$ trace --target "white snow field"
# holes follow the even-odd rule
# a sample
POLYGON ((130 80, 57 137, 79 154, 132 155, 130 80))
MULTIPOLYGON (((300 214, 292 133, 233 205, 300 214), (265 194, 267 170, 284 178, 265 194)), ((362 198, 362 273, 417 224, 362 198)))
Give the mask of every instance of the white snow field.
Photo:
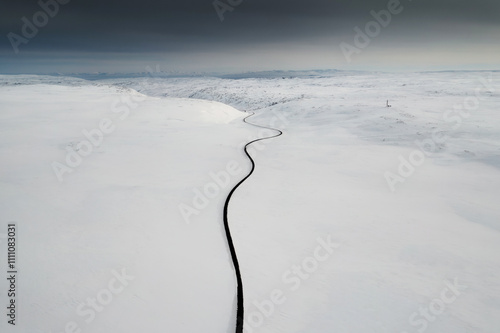
MULTIPOLYGON (((249 140, 276 134, 243 123, 243 110, 257 113, 247 121, 284 131, 281 137, 255 144, 250 151, 257 165, 254 174, 235 192, 229 207, 229 220, 242 272, 245 296, 245 332, 280 333, 482 333, 500 332, 500 119, 497 114, 500 103, 500 72, 366 73, 326 72, 249 75, 245 78, 130 78, 93 81, 59 77, 0 76, 1 171, 0 175, 1 223, 18 223, 18 332, 221 332, 235 332, 235 279, 222 224, 222 207, 229 191, 251 167, 241 148, 249 140), (53 170, 53 161, 64 163, 69 149, 77 149, 83 160, 59 181, 53 170), (108 132, 97 145, 85 144, 84 131, 100 128, 108 132), (117 277, 124 271, 135 278, 117 277)), ((0 282, 1 302, 7 305, 7 281, 0 282)), ((1 330, 14 331, 5 318, 0 324, 1 330)), ((6 255, 1 254, 0 265, 5 268, 6 255)))

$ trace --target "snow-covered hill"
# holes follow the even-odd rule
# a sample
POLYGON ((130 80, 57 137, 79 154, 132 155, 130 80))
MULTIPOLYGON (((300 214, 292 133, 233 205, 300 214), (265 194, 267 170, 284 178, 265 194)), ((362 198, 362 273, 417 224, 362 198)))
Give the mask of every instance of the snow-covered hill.
MULTIPOLYGON (((18 225, 18 274, 17 323, 13 330, 2 315, 1 332, 70 332, 73 324, 82 332, 136 332, 142 330, 150 332, 232 332, 235 279, 222 227, 220 206, 226 198, 222 193, 239 180, 249 165, 236 145, 257 131, 242 123, 243 113, 217 102, 155 98, 117 88, 92 85, 64 86, 47 84, 39 85, 30 81, 28 85, 4 85, 0 90, 1 163, 0 170, 1 233, 7 232, 7 223, 13 221, 18 225), (181 203, 191 206, 200 185, 212 180, 210 171, 226 171, 229 160, 238 164, 230 179, 221 178, 224 186, 212 190, 221 193, 212 197, 199 214, 185 219, 178 208, 181 203)), ((6 274, 6 243, 2 242, 0 266, 6 274)), ((6 304, 7 280, 0 281, 1 303, 6 304)))
POLYGON ((300 122, 321 120, 319 125, 328 127, 332 121, 362 139, 379 144, 414 148, 416 144, 429 138, 446 135, 446 139, 437 143, 433 157, 445 163, 451 159, 475 160, 499 167, 500 120, 496 115, 500 99, 499 83, 500 72, 449 72, 396 74, 392 73, 361 73, 345 72, 331 73, 327 76, 309 76, 236 79, 204 78, 153 78, 117 79, 98 81, 131 88, 150 96, 191 98, 218 101, 241 110, 259 111, 263 113, 276 112, 286 115, 287 119, 300 122), (387 109, 386 100, 392 107, 387 109))
POLYGON ((89 81, 74 78, 1 76, 0 81, 1 169, 0 173, 1 222, 16 221, 19 227, 20 296, 19 332, 62 332, 73 320, 83 332, 234 332, 235 281, 222 226, 222 204, 232 185, 242 178, 250 166, 241 149, 247 141, 274 133, 242 123, 245 110, 257 113, 248 122, 282 129, 284 136, 256 144, 250 150, 257 165, 253 176, 236 191, 229 208, 229 218, 242 271, 245 295, 245 332, 282 333, 368 332, 495 333, 500 326, 500 211, 498 204, 500 181, 500 122, 497 116, 500 95, 499 72, 463 72, 394 74, 331 72, 292 76, 262 75, 241 79, 215 78, 118 78, 89 81), (68 164, 66 158, 71 150, 78 150, 81 160, 58 180, 53 163, 68 164), (102 143, 86 145, 92 138, 102 143), (122 269, 134 279, 123 278, 122 269), (122 280, 124 289, 116 292, 122 280), (99 311, 90 304, 96 300, 99 311))

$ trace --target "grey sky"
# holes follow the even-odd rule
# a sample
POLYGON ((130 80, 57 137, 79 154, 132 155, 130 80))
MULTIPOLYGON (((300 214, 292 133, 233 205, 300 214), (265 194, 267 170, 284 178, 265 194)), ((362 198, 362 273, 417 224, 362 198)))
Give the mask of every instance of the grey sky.
MULTIPOLYGON (((1 1, 0 73, 28 72, 131 72, 144 71, 146 66, 160 65, 164 71, 237 71, 273 69, 311 69, 320 68, 396 70, 401 69, 444 69, 457 68, 498 69, 500 64, 500 0, 465 1, 461 0, 401 0, 402 13, 392 16, 389 26, 380 28, 380 33, 370 39, 370 44, 351 56, 348 63, 339 45, 343 42, 354 46, 355 26, 364 30, 366 22, 374 20, 370 12, 388 9, 388 1, 369 0, 347 1, 310 0, 306 1, 282 0, 219 0, 226 4, 242 2, 223 14, 224 22, 220 21, 212 0, 140 1, 71 0, 67 4, 59 5, 58 13, 39 29, 38 33, 17 46, 19 52, 15 53, 7 34, 12 33, 22 37, 22 16, 32 22, 34 14, 42 10, 37 1, 1 1)), ((47 3, 55 0, 40 0, 47 3)))

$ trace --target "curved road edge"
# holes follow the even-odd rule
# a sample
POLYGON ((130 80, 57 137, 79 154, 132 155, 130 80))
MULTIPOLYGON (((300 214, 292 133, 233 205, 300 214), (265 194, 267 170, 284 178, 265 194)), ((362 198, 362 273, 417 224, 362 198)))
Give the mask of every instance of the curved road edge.
POLYGON ((244 122, 253 126, 277 131, 279 133, 273 136, 256 139, 249 142, 244 146, 244 151, 251 163, 251 170, 239 183, 234 186, 228 195, 225 202, 224 207, 223 217, 226 236, 234 267, 237 281, 237 303, 236 326, 236 333, 243 333, 244 319, 244 308, 243 285, 239 264, 236 252, 233 242, 229 226, 228 217, 228 208, 232 196, 239 186, 247 180, 253 173, 255 169, 255 163, 247 149, 253 143, 274 138, 281 136, 283 132, 277 129, 254 124, 246 120, 256 114, 252 112, 253 113, 243 119, 244 122))

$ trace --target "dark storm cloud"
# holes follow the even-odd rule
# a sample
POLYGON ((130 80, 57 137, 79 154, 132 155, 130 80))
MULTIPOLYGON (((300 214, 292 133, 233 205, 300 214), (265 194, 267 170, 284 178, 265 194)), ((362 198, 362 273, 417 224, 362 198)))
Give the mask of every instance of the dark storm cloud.
MULTIPOLYGON (((211 0, 187 0, 165 1, 152 0, 134 1, 73 0, 60 8, 59 12, 25 49, 32 50, 58 50, 100 52, 153 52, 198 49, 243 44, 306 39, 321 36, 334 35, 340 31, 347 31, 369 19, 369 11, 386 8, 387 1, 362 0, 354 1, 311 0, 305 1, 277 0, 244 0, 231 12, 226 12, 224 22, 220 22, 211 0)), ((444 0, 401 1, 407 8, 403 20, 432 20, 446 22, 476 22, 482 24, 499 24, 500 1, 494 0, 468 1, 444 0)), ((3 1, 1 5, 1 31, 4 37, 8 32, 20 33, 22 16, 30 17, 40 8, 36 1, 3 1)), ((2 49, 10 49, 8 38, 3 38, 2 49)))
MULTIPOLYGON (((22 36, 23 16, 31 21, 34 14, 41 10, 38 0, 0 0, 0 72, 62 71, 79 70, 129 70, 144 67, 143 62, 160 63, 176 70, 178 67, 202 64, 207 69, 232 67, 238 70, 253 64, 255 68, 266 65, 268 69, 280 66, 308 68, 348 66, 339 47, 342 42, 353 43, 355 26, 362 27, 373 18, 369 11, 386 9, 388 0, 302 0, 244 0, 231 11, 224 12, 224 22, 220 21, 212 0, 180 0, 172 1, 150 0, 135 1, 119 0, 57 0, 69 3, 60 6, 58 14, 42 27, 34 38, 28 38, 28 42, 18 45, 19 52, 15 53, 7 34, 12 33, 22 36)), ((400 0, 404 9, 361 55, 356 55, 355 60, 370 63, 399 61, 404 58, 411 63, 425 58, 434 63, 438 60, 446 64, 450 57, 463 58, 465 50, 474 49, 470 63, 497 64, 500 41, 500 0, 400 0), (416 54, 431 49, 434 53, 416 54), (475 54, 484 55, 480 59, 475 54)), ((216 0, 225 3, 238 3, 239 0, 216 0)), ((55 0, 40 0, 45 3, 55 0)))

